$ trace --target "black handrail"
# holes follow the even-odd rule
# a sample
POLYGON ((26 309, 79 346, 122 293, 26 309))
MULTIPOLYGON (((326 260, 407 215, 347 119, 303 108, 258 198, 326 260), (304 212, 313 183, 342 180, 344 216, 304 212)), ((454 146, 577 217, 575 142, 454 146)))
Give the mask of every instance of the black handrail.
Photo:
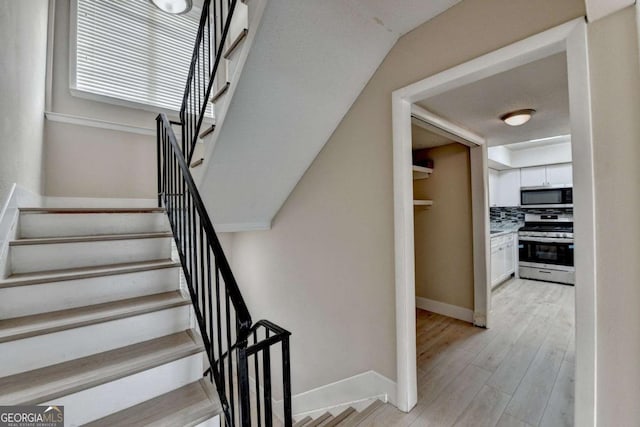
POLYGON ((210 99, 213 83, 223 56, 223 50, 229 33, 231 22, 238 0, 204 0, 198 32, 196 38, 188 75, 180 111, 180 118, 182 125, 182 150, 188 163, 190 164, 208 106, 211 109, 210 99), (213 3, 213 10, 210 8, 213 3))
POLYGON ((206 351, 209 367, 205 373, 216 386, 223 409, 226 426, 272 426, 273 420, 272 402, 271 347, 281 344, 282 370, 283 417, 286 427, 292 426, 289 332, 270 322, 263 320, 253 324, 248 310, 185 159, 169 121, 163 113, 157 117, 157 132, 158 204, 166 209, 198 326, 206 351), (256 406, 252 412, 250 379, 255 383, 256 406), (253 367, 249 363, 249 358, 253 358, 253 367), (262 356, 262 365, 258 362, 262 356))

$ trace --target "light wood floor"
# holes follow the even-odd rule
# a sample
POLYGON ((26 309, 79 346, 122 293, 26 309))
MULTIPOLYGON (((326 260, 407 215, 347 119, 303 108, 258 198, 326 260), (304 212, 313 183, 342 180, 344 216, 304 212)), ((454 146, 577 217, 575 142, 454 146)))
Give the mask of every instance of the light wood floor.
POLYGON ((362 426, 473 426, 526 427, 531 426, 560 427, 573 425, 574 361, 575 332, 574 323, 574 287, 519 279, 510 281, 494 292, 493 299, 494 326, 490 329, 476 328, 464 322, 421 310, 417 312, 418 404, 408 415, 390 405, 384 405, 362 426))

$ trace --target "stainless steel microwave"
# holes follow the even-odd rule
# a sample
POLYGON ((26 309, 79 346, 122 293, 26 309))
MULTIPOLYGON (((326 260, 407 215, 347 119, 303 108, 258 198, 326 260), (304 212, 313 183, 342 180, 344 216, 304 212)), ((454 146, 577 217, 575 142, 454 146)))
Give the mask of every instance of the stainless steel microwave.
POLYGON ((552 187, 525 187, 521 188, 521 198, 520 196, 521 207, 538 208, 573 208, 573 191, 572 187, 560 186, 554 186, 552 187))

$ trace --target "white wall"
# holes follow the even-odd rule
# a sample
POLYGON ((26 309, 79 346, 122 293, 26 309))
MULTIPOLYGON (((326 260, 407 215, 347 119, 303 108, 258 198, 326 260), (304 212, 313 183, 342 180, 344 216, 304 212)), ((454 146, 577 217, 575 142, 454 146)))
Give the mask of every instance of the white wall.
POLYGON ((15 182, 37 193, 41 193, 43 177, 42 170, 45 89, 48 0, 0 0, 0 204, 7 197, 12 184, 15 182))
POLYGON ((395 313, 391 93, 396 89, 584 14, 583 0, 466 0, 401 38, 378 69, 277 215, 271 231, 238 233, 233 242, 233 268, 254 317, 272 319, 293 332, 291 343, 293 392, 298 393, 373 369, 391 379, 396 379, 395 313))
MULTIPOLYGON (((46 196, 137 198, 154 197, 156 192, 155 157, 155 138, 151 136, 79 125, 59 123, 47 120, 45 137, 48 153, 45 164, 46 176, 46 196)), ((70 0, 56 0, 52 75, 51 110, 57 113, 117 123, 130 126, 155 129, 155 113, 93 101, 72 96, 69 89, 69 22, 70 0)))
POLYGON ((592 93, 596 215, 597 327, 597 426, 637 426, 640 421, 640 316, 640 171, 638 164, 640 157, 640 79, 637 32, 633 6, 589 25, 588 32, 592 93))

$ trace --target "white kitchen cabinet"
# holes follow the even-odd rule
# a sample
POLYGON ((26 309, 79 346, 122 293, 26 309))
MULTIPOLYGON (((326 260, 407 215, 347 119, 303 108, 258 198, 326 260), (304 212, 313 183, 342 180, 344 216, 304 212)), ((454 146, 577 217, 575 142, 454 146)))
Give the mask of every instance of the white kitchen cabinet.
POLYGON ((520 205, 520 196, 521 178, 520 169, 512 169, 508 170, 499 171, 498 182, 498 190, 497 205, 503 207, 514 207, 520 205))
POLYGON ((489 169, 489 203, 492 208, 498 206, 499 194, 498 195, 499 186, 498 188, 499 172, 493 169, 489 169))
POLYGON ((536 167, 529 167, 521 169, 521 187, 533 187, 542 186, 546 185, 546 166, 538 166, 536 167))
POLYGON ((572 164, 568 163, 564 164, 558 164, 543 166, 521 168, 521 187, 532 187, 558 185, 572 185, 572 164))
POLYGON ((515 254, 514 250, 515 250, 514 234, 510 234, 509 239, 504 247, 505 247, 503 255, 504 259, 504 266, 505 268, 504 273, 507 277, 515 272, 515 254))
POLYGON ((513 274, 515 273, 516 264, 515 241, 516 233, 509 233, 507 234, 491 238, 491 286, 492 288, 506 280, 513 274))
POLYGON ((489 199, 491 207, 508 207, 519 206, 520 198, 520 170, 516 169, 499 171, 491 169, 489 169, 489 199))
POLYGON ((503 269, 502 262, 503 264, 502 252, 498 246, 494 247, 492 245, 491 252, 491 285, 492 287, 499 283, 499 279, 503 269))
POLYGON ((573 181, 572 176, 572 164, 568 163, 564 164, 560 164, 550 165, 546 166, 546 177, 548 185, 572 185, 573 181))

